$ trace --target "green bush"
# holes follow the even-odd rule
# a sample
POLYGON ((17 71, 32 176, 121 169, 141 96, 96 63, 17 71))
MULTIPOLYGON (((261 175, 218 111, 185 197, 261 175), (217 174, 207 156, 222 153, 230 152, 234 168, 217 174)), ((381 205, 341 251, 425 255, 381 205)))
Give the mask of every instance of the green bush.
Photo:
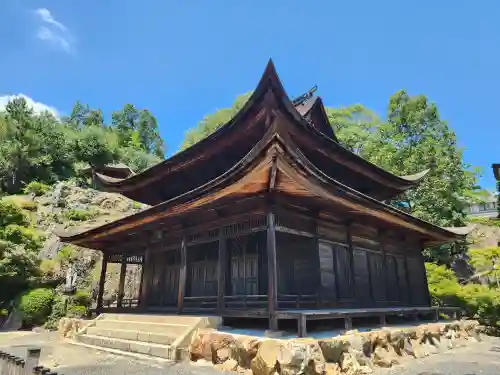
POLYGON ((65 314, 69 317, 74 318, 81 318, 87 315, 87 308, 88 307, 84 306, 75 305, 73 306, 68 307, 67 314, 65 314))
POLYGON ((54 298, 53 303, 52 310, 44 326, 46 329, 53 330, 57 330, 59 322, 59 320, 65 316, 65 301, 63 296, 57 295, 54 298))
POLYGON ((94 217, 94 214, 90 211, 79 209, 73 209, 66 212, 65 215, 69 220, 78 221, 84 221, 94 217))
POLYGON ((37 251, 41 249, 45 238, 38 233, 38 231, 32 228, 21 226, 16 224, 12 224, 0 229, 0 239, 14 243, 14 244, 23 245, 25 249, 33 251, 37 251))
POLYGON ((90 307, 92 300, 90 293, 89 293, 85 291, 78 290, 71 298, 71 304, 77 306, 90 307))
POLYGON ((15 224, 25 226, 29 224, 27 217, 19 206, 12 202, 10 202, 6 199, 0 201, 0 228, 4 227, 8 225, 15 224))
POLYGON ((474 284, 460 285, 457 280, 452 270, 448 269, 444 266, 439 266, 432 263, 426 263, 426 269, 430 294, 434 305, 459 307, 463 309, 469 317, 476 319, 482 324, 496 327, 500 327, 500 290, 484 285, 474 284))
POLYGON ((25 194, 33 194, 36 196, 40 196, 45 194, 50 190, 50 186, 44 184, 37 181, 33 181, 28 184, 27 184, 23 190, 25 194))
POLYGON ((54 301, 54 292, 52 289, 44 288, 38 288, 29 291, 21 296, 19 307, 21 314, 24 326, 29 327, 44 324, 51 313, 53 301, 54 301))

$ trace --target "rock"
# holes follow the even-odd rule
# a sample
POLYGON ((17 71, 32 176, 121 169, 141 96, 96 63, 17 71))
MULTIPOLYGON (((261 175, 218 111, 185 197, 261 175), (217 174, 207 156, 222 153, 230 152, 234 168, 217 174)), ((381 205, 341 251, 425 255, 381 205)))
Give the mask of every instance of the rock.
POLYGON ((232 358, 236 360, 241 367, 246 368, 250 368, 251 361, 254 359, 257 354, 260 345, 260 341, 256 339, 252 338, 245 337, 236 338, 235 346, 232 353, 232 358))
POLYGON ((231 372, 237 369, 238 365, 237 361, 233 359, 228 359, 228 360, 222 363, 215 364, 215 368, 221 371, 231 372))
POLYGON ((398 356, 401 356, 406 354, 404 350, 406 338, 407 337, 404 331, 400 330, 396 330, 398 331, 392 331, 390 334, 389 339, 389 343, 398 356))
POLYGON ((339 364, 337 363, 326 363, 325 368, 325 375, 340 375, 341 373, 341 369, 339 364))
POLYGON ((279 367, 278 359, 281 355, 281 353, 284 349, 282 344, 275 340, 264 340, 261 344, 255 357, 251 362, 251 369, 254 375, 270 375, 274 373, 279 367))
POLYGON ((73 338, 80 330, 84 328, 84 321, 81 319, 71 318, 67 318, 65 317, 60 319, 58 326, 58 334, 61 339, 68 338, 73 338))
POLYGON ((318 340, 319 347, 320 347, 324 357, 327 362, 339 362, 341 354, 348 351, 350 347, 350 342, 343 338, 333 338, 335 339, 323 340, 318 340))
POLYGON ((200 359, 196 361, 193 361, 192 363, 193 365, 200 366, 208 366, 212 367, 212 362, 204 359, 200 359))
POLYGON ((371 374, 373 373, 373 369, 369 366, 360 366, 360 373, 363 374, 371 374))
POLYGON ((420 340, 416 339, 410 339, 411 346, 413 351, 413 356, 416 358, 423 358, 427 356, 428 355, 425 351, 421 344, 420 345, 420 340))
POLYGON ((357 374, 361 371, 361 367, 357 360, 356 359, 353 353, 345 352, 343 352, 340 357, 339 362, 343 373, 352 374, 357 374))
POLYGON ((231 357, 235 343, 234 337, 230 335, 221 333, 211 329, 199 329, 193 334, 189 348, 190 358, 193 360, 203 359, 212 361, 214 363, 222 363, 231 357))
POLYGON ((395 352, 391 351, 390 349, 379 346, 379 347, 375 348, 374 353, 373 351, 372 361, 374 365, 381 367, 390 367, 394 364, 398 364, 399 362, 395 353, 395 352))
POLYGON ((310 340, 291 340, 283 342, 275 340, 264 340, 261 344, 255 357, 251 362, 251 369, 255 375, 269 375, 277 371, 284 375, 300 373, 307 375, 317 375, 325 373, 325 360, 320 347, 316 341, 310 340))

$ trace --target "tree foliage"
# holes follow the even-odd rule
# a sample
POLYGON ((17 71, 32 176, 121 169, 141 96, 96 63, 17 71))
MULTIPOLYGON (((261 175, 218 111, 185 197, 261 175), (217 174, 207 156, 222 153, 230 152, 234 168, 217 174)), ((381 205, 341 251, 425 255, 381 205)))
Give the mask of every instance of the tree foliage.
POLYGON ((123 162, 138 172, 160 161, 164 156, 164 147, 156 120, 152 114, 145 109, 136 109, 133 105, 127 104, 119 111, 113 112, 111 125, 105 124, 103 112, 99 109, 94 109, 77 101, 70 116, 60 120, 48 113, 35 114, 23 98, 16 98, 8 103, 4 112, 0 112, 0 193, 14 194, 21 192, 26 185, 34 181, 41 184, 50 184, 76 176, 76 165, 100 166, 111 163, 123 162))
POLYGON ((207 137, 223 125, 230 121, 246 103, 252 94, 250 91, 245 94, 238 96, 231 107, 220 109, 213 113, 206 116, 197 124, 195 128, 188 130, 181 148, 183 150, 194 145, 194 144, 207 137))

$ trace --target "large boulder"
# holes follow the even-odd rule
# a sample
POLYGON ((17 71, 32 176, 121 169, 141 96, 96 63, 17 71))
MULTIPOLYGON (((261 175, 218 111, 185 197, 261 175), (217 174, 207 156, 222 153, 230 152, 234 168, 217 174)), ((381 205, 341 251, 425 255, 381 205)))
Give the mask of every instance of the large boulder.
POLYGON ((222 333, 212 329, 199 329, 193 334, 189 348, 190 358, 194 361, 201 359, 211 361, 215 364, 224 362, 230 358, 234 348, 236 345, 234 337, 230 335, 222 333))
POLYGON ((322 352, 317 342, 310 340, 291 340, 287 341, 267 340, 262 342, 255 357, 251 362, 251 369, 255 375, 269 375, 275 372, 285 375, 299 374, 312 375, 319 375, 325 373, 326 363, 322 352))

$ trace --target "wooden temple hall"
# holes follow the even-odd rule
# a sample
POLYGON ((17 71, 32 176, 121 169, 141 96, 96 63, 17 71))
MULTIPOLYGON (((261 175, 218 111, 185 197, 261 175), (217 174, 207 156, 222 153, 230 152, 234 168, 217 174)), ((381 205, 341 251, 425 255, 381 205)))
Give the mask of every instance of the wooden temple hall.
MULTIPOLYGON (((103 261, 97 311, 108 311, 102 302, 107 262, 122 263, 122 272, 129 262, 142 264, 141 282, 136 303, 125 302, 119 296, 115 311, 187 313, 269 319, 270 329, 277 329, 279 319, 313 319, 347 312, 373 314, 390 311, 414 311, 431 308, 422 252, 424 248, 465 239, 462 228, 442 228, 421 220, 383 202, 419 184, 428 171, 409 176, 396 176, 365 160, 342 146, 333 131, 320 98, 310 92, 294 100, 288 97, 270 60, 252 96, 234 118, 202 141, 141 173, 119 178, 93 171, 101 189, 119 194, 152 206, 141 212, 81 233, 60 235, 63 242, 102 251, 103 261)), ((119 289, 122 295, 124 271, 119 289)))

